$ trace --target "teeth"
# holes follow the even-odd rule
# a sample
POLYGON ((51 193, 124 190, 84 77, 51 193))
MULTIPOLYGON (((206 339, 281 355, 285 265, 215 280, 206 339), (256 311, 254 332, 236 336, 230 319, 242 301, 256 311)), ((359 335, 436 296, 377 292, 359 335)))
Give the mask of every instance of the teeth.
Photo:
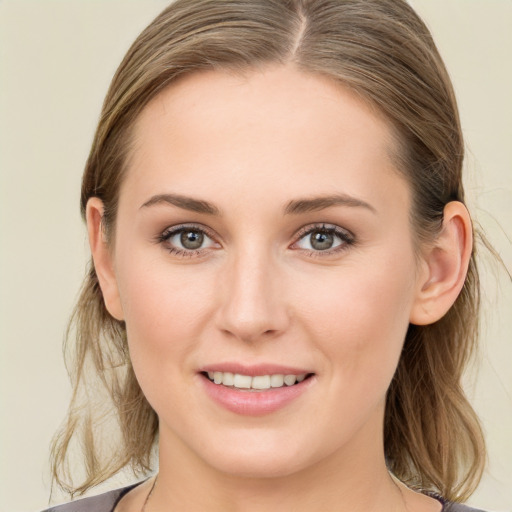
POLYGON ((296 381, 296 376, 294 375, 286 375, 284 378, 284 383, 288 386, 292 386, 296 381))
POLYGON ((216 372, 208 372, 208 378, 216 384, 221 384, 225 386, 232 386, 241 389, 247 389, 266 390, 266 389, 283 387, 284 385, 289 386, 302 382, 305 378, 306 374, 293 375, 291 374, 285 375, 279 374, 256 376, 252 377, 246 375, 215 371, 216 372))
POLYGON ((252 381, 252 377, 244 375, 239 374, 235 374, 234 376, 234 380, 233 384, 235 388, 250 389, 251 387, 252 381))
POLYGON ((222 384, 226 386, 233 386, 234 384, 234 375, 233 373, 225 372, 223 374, 222 384))
POLYGON ((270 383, 271 387, 275 388, 276 387, 282 387, 284 383, 284 376, 282 375, 276 374, 278 375, 271 375, 270 378, 270 383))
POLYGON ((270 378, 269 374, 264 376, 256 376, 252 378, 252 383, 251 387, 254 389, 269 389, 270 387, 270 378))

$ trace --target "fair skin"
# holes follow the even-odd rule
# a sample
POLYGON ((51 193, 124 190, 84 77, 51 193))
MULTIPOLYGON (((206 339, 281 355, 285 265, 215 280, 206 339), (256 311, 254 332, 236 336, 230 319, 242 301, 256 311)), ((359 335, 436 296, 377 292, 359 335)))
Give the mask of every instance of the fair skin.
MULTIPOLYGON (((417 255, 409 214, 411 203, 409 186, 394 166, 392 134, 388 123, 353 94, 325 78, 307 74, 287 65, 236 75, 220 71, 191 74, 166 89, 148 104, 136 122, 132 149, 121 191, 114 239, 109 246, 101 231, 102 201, 89 199, 87 216, 91 247, 107 308, 113 316, 126 322, 130 354, 139 383, 160 420, 159 478, 145 512, 194 510, 211 511, 325 510, 437 512, 441 507, 438 501, 413 492, 391 479, 385 466, 382 430, 386 392, 396 367, 409 323, 426 324, 436 321, 448 310, 462 287, 471 249, 471 225, 465 206, 454 202, 446 206, 443 228, 438 238, 417 255), (212 397, 222 384, 212 384, 204 372, 228 364, 249 368, 284 365, 307 373, 297 396, 273 409, 230 409, 212 397), (209 208, 194 212, 178 195, 209 203, 209 208), (305 208, 302 200, 329 198, 305 208)), ((151 480, 124 496, 115 512, 139 512, 150 487, 151 480)), ((228 388, 232 402, 267 391, 228 388)))

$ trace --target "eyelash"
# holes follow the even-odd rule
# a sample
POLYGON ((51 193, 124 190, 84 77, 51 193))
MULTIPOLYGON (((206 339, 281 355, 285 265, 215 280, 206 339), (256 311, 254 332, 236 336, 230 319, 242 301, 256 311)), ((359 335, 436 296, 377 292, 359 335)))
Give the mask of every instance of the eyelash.
POLYGON ((203 226, 191 224, 184 225, 174 226, 165 230, 156 238, 156 242, 165 245, 168 252, 179 257, 192 258, 204 254, 205 249, 182 249, 170 246, 168 243, 170 239, 179 234, 184 232, 191 231, 201 233, 214 241, 215 235, 203 226))
MULTIPOLYGON (((341 243, 332 249, 320 250, 315 250, 301 249, 306 255, 313 257, 325 257, 334 255, 344 251, 355 244, 356 240, 353 234, 347 230, 334 225, 321 223, 307 226, 298 231, 296 237, 296 241, 291 245, 295 245, 307 236, 313 233, 318 232, 334 235, 340 239, 341 243)), ((205 249, 181 249, 168 245, 169 240, 180 233, 191 231, 201 233, 212 240, 216 239, 212 232, 203 226, 191 224, 169 227, 156 237, 156 243, 165 244, 168 252, 176 256, 189 258, 198 257, 204 254, 205 249)))
POLYGON ((315 257, 326 257, 341 253, 356 243, 355 236, 350 231, 335 225, 322 223, 320 224, 314 224, 303 228, 296 234, 297 241, 292 245, 296 245, 301 240, 312 233, 319 232, 334 235, 340 239, 341 243, 337 246, 331 249, 323 250, 312 250, 302 249, 308 256, 315 257))

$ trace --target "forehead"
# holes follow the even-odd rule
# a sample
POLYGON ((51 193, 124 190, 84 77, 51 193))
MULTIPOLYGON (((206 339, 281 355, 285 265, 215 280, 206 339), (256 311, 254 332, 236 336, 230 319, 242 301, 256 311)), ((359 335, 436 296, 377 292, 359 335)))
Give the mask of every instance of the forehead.
POLYGON ((371 189, 382 186, 382 179, 402 181, 394 166, 392 156, 395 146, 392 129, 382 115, 347 89, 327 78, 303 72, 291 66, 280 66, 237 74, 221 71, 204 71, 185 76, 164 90, 147 105, 136 122, 127 180, 142 194, 162 193, 162 188, 183 188, 182 193, 210 194, 218 183, 235 187, 251 196, 257 193, 268 194, 268 188, 304 195, 304 186, 309 186, 311 193, 325 193, 328 187, 341 187, 340 193, 371 194, 371 189))

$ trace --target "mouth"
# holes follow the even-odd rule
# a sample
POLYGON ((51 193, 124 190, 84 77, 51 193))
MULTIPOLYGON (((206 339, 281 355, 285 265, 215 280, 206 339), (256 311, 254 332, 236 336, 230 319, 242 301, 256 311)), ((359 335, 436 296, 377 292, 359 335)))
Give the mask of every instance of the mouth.
POLYGON ((225 362, 200 368, 197 374, 203 384, 202 388, 208 397, 216 404, 229 411, 238 415, 249 416, 259 416, 273 413, 287 407, 293 402, 301 400, 300 396, 311 396, 309 390, 314 389, 317 379, 315 373, 309 372, 304 368, 284 366, 269 363, 265 363, 247 366, 234 362, 225 362))
POLYGON ((217 371, 204 371, 200 374, 205 378, 217 385, 242 391, 255 392, 296 386, 306 380, 312 377, 315 373, 287 374, 278 374, 254 375, 254 376, 237 373, 217 371))

